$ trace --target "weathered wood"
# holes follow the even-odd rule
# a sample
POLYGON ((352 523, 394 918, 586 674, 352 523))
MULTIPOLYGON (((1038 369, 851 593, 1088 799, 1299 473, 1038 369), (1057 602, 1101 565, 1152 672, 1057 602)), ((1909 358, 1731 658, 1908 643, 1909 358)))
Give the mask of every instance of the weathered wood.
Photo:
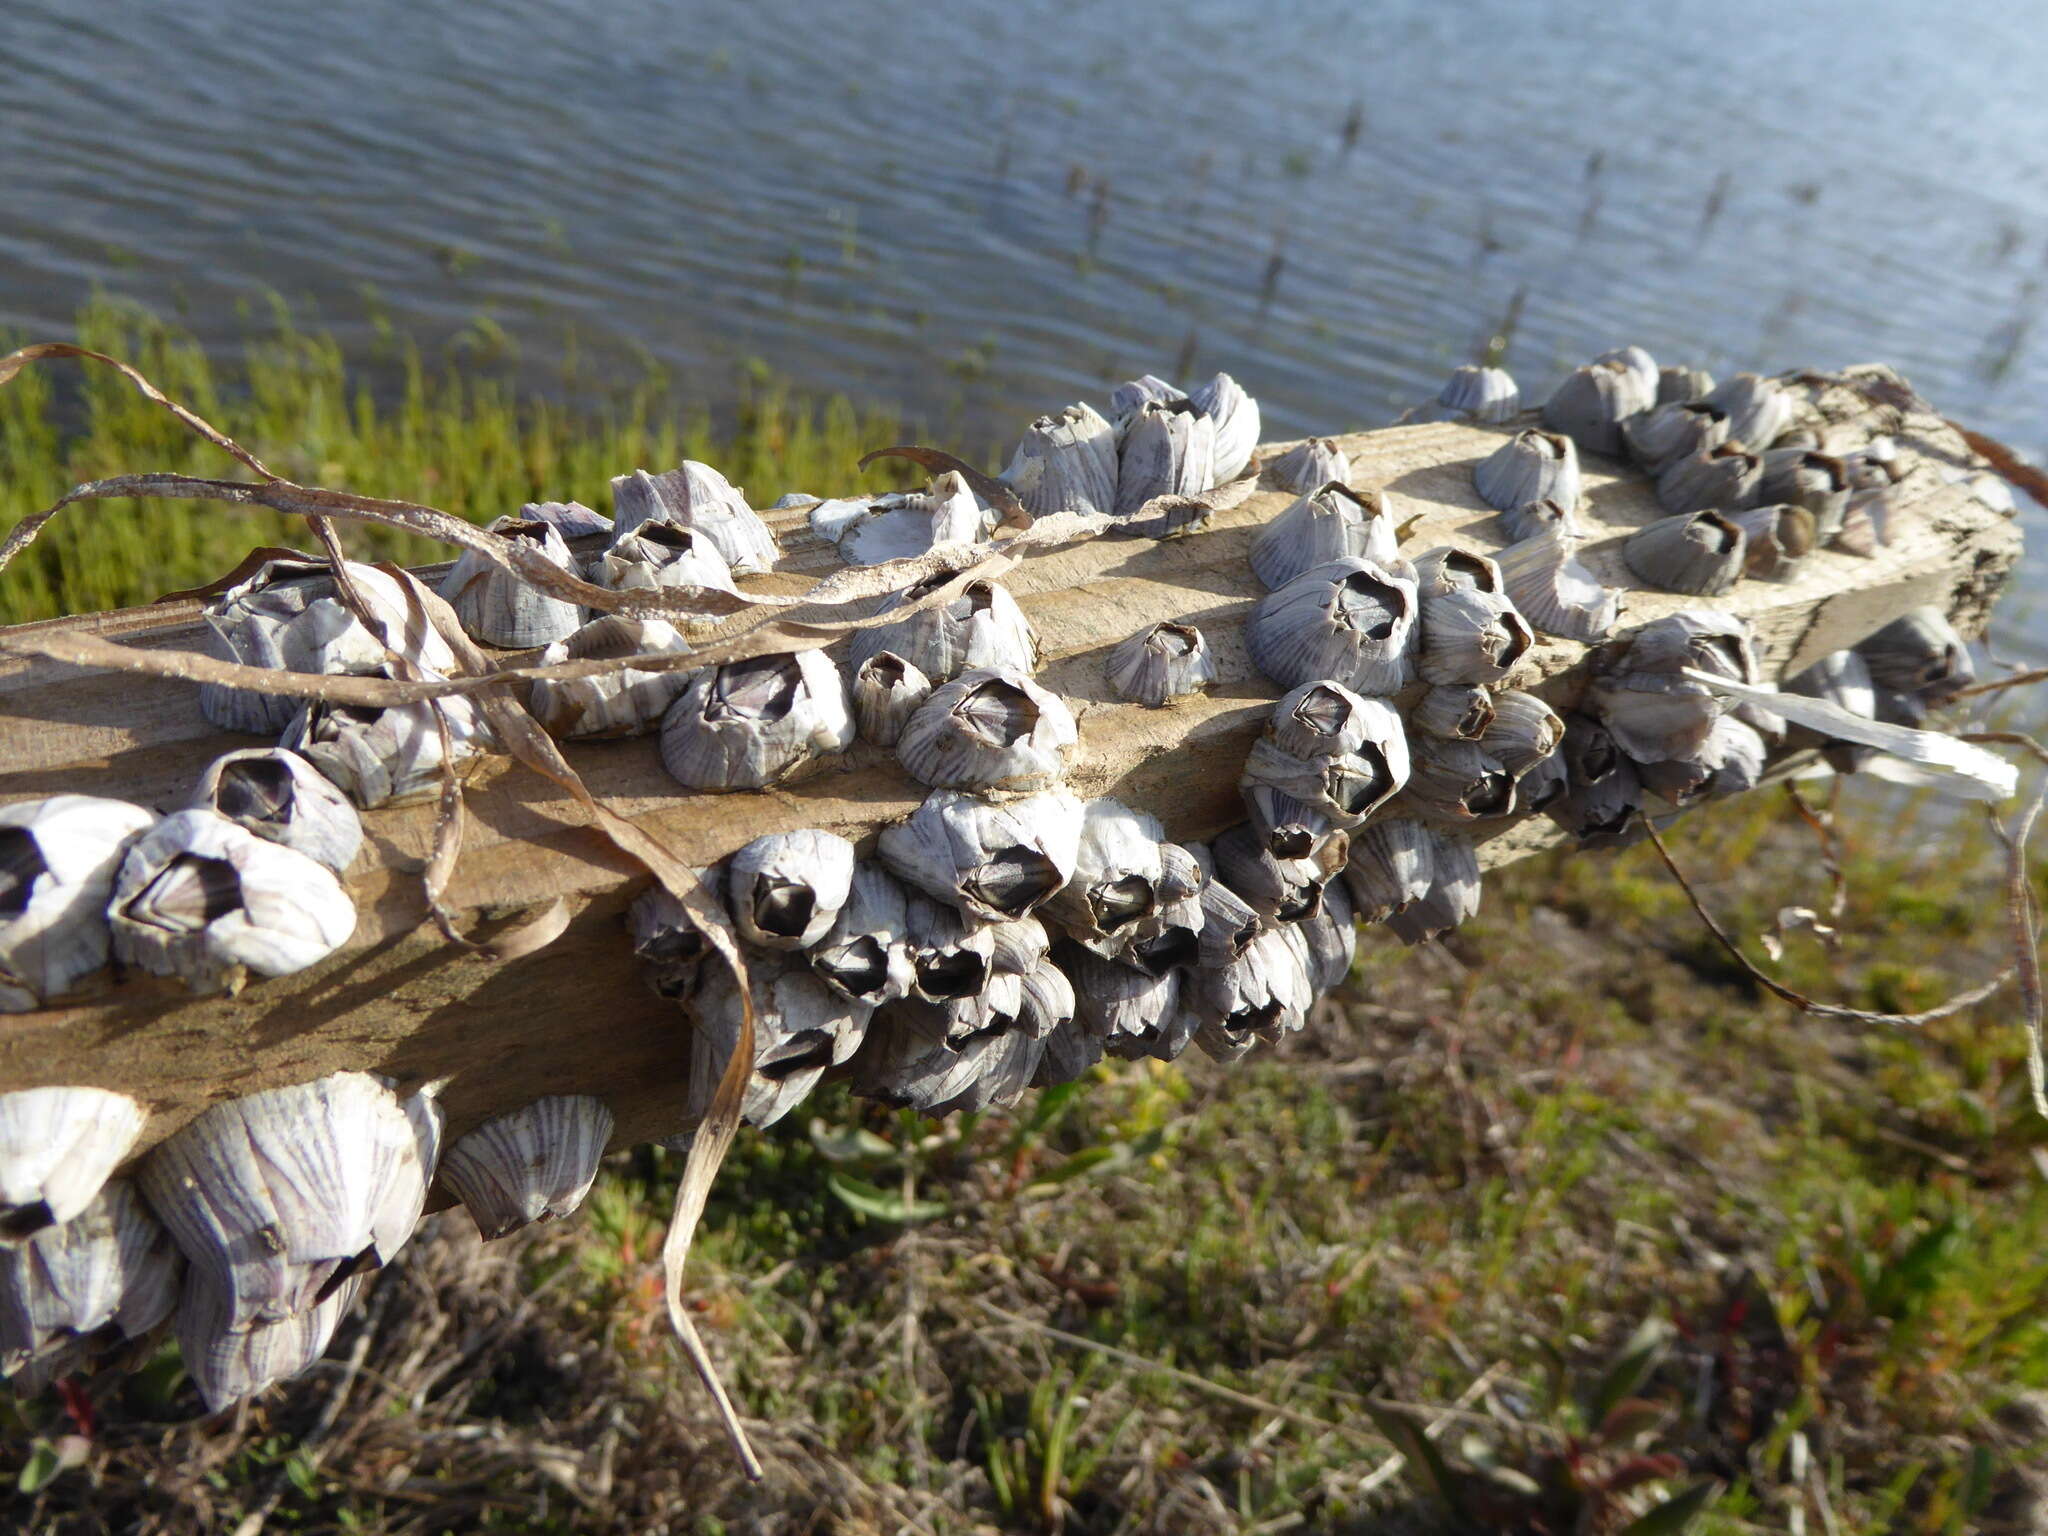
MULTIPOLYGON (((0 1089, 78 1082, 128 1091, 152 1109, 145 1147, 213 1101, 353 1067, 389 1073, 407 1085, 444 1078, 451 1133, 543 1093, 593 1092, 613 1105, 621 1145, 675 1131, 687 1064, 687 1020, 643 988, 619 919, 645 874, 590 829, 555 787, 499 761, 471 779, 471 827, 450 900, 473 919, 509 918, 557 894, 577 909, 565 935, 538 954, 500 965, 462 956, 426 928, 418 875, 430 848, 432 808, 418 805, 368 814, 366 851, 348 879, 362 922, 348 948, 308 974, 252 984, 238 998, 190 999, 169 983, 133 976, 78 1005, 0 1019, 0 1089)), ((1276 692, 1247 661, 1240 626, 1260 592, 1246 561, 1250 532, 1292 498, 1264 491, 1219 515, 1204 533, 1165 543, 1105 538, 1036 555, 1008 579, 1047 648, 1043 680, 1074 703, 1082 737, 1070 784, 1081 795, 1112 795, 1160 814, 1174 837, 1201 838, 1242 817, 1235 785, 1244 754, 1276 692), (1221 678, 1212 695, 1158 711, 1123 704, 1110 693, 1103 668, 1110 650, 1136 628, 1167 618, 1196 622, 1210 639, 1221 678)), ((1770 677, 1797 670, 1923 602, 1941 606, 1974 633, 2019 550, 2015 526, 1939 473, 1977 464, 1959 435, 1919 415, 1897 432, 1918 465, 1895 493, 1903 510, 1894 544, 1872 560, 1819 552, 1789 582, 1747 582, 1716 603, 1752 619, 1770 677)), ((202 721, 191 684, 0 659, 0 802, 70 790, 175 807, 212 756, 237 744, 202 721)), ((592 789, 694 863, 708 863, 765 831, 815 825, 858 838, 913 809, 921 794, 888 754, 862 745, 803 781, 777 790, 722 796, 684 794, 661 770, 650 738, 566 749, 592 789)), ((1500 442, 1500 430, 1432 423, 1344 438, 1357 486, 1385 486, 1417 513, 1402 541, 1409 554, 1446 542, 1492 551, 1503 539, 1471 487, 1471 466, 1500 442)), ((1583 557, 1610 586, 1637 588, 1619 558, 1621 536, 1657 514, 1646 480, 1589 459, 1583 557)), ((54 621, 151 648, 195 645, 197 605, 182 603, 54 621)), ((1526 661, 1519 682, 1568 705, 1583 684, 1585 648, 1553 640, 1526 661)), ((763 584, 793 591, 834 563, 793 514, 771 514, 790 558, 763 584)), ((1555 841, 1555 829, 1539 818, 1494 836, 1484 855, 1493 866, 1555 841)), ((1637 589, 1627 599, 1624 628, 1698 601, 1637 589)), ((1834 403, 1844 416, 1868 409, 1847 394, 1834 403)))

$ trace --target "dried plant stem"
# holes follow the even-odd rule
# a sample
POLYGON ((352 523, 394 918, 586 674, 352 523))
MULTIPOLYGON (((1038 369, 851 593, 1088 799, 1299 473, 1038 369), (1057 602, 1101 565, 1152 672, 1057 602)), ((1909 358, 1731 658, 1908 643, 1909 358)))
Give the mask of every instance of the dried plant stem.
POLYGON ((1987 819, 2007 854, 2007 910, 2016 954, 2025 1025, 2029 1041, 2028 1063, 2030 1092, 2036 1113, 2048 1119, 2048 1059, 2044 1059, 2044 996, 2039 954, 2039 917, 2025 858, 2026 844, 2048 795, 2046 778, 2009 829, 1987 808, 1987 819))
POLYGON ((2009 967, 1989 982, 1954 997, 1931 1009, 1912 1014, 1883 1013, 1817 1001, 1787 987, 1757 967, 1704 905, 1697 892, 1676 863, 1650 817, 1641 814, 1642 824, 1657 852, 1699 918, 1737 964, 1759 986, 1802 1011, 1824 1017, 1840 1018, 1865 1025, 1916 1028, 1974 1007, 1995 994, 2014 976, 2016 968, 2009 967))

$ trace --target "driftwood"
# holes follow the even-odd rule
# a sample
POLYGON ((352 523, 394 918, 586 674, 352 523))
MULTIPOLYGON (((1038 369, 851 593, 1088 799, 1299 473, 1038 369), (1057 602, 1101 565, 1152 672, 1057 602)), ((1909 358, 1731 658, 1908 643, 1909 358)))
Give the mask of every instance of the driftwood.
MULTIPOLYGON (((442 1080, 450 1135, 543 1094, 592 1093, 611 1105, 621 1146, 678 1131, 690 1055, 686 1016, 643 986, 620 919, 647 874, 586 825, 568 798, 536 776, 494 759, 469 780, 470 830, 447 903, 484 934, 559 896, 574 914, 556 942, 516 961, 485 961, 445 943, 428 923, 419 877, 433 841, 431 804, 368 813, 366 849, 347 879, 361 922, 350 945, 315 969, 225 998, 191 998, 171 984, 133 975, 74 1006, 0 1018, 0 1090, 78 1083, 130 1093, 151 1111, 137 1154, 216 1101, 352 1068, 387 1073, 405 1087, 442 1080)), ((1218 513, 1202 532, 1165 542, 1104 538, 1036 553, 1006 579, 1047 648, 1041 680, 1073 704, 1081 742, 1068 783, 1077 795, 1111 795, 1158 815, 1174 838, 1204 838, 1243 816, 1236 779, 1277 692, 1246 659, 1241 624, 1261 591, 1246 564, 1250 532, 1293 498, 1261 490, 1218 513), (1214 650, 1220 680, 1212 693, 1157 710, 1118 702, 1104 677, 1108 653, 1136 629, 1168 618, 1198 623, 1214 650)), ((1892 431, 1916 465, 1893 493, 1895 539, 1870 559, 1819 551, 1784 582, 1747 581, 1711 604, 1751 619, 1768 678, 1790 675, 1923 603, 1943 608, 1965 634, 1977 634, 2020 549, 2016 526, 1941 472, 1982 466, 1960 433, 1930 414, 1877 405, 1852 389, 1831 390, 1820 404, 1846 427, 1892 431)), ((193 684, 0 656, 0 802, 77 791, 173 808, 214 755, 249 740, 223 737, 199 716, 193 684)), ((863 745, 786 788, 716 796, 682 793, 646 738, 565 749, 592 790, 692 864, 708 864, 764 832, 814 826, 859 839, 914 809, 922 793, 887 752, 863 745)), ((1505 540, 1471 487, 1471 466, 1501 442, 1501 429, 1428 423, 1342 438, 1356 486, 1385 486, 1418 513, 1403 531, 1404 554, 1448 543, 1491 552, 1505 540)), ((1584 561, 1626 596, 1620 631, 1698 601, 1640 589, 1620 561, 1620 537, 1658 515, 1648 482, 1601 460, 1587 460, 1584 561)), ((80 630, 139 647, 188 648, 197 644, 197 603, 178 601, 24 628, 80 630)), ((749 582, 750 590, 796 592, 837 563, 794 512, 768 513, 786 554, 778 574, 749 582)), ((1525 660, 1515 681, 1565 708, 1585 683, 1586 648, 1549 639, 1525 660)), ((1539 817, 1487 837, 1481 862, 1494 867, 1559 841, 1557 828, 1539 817)))

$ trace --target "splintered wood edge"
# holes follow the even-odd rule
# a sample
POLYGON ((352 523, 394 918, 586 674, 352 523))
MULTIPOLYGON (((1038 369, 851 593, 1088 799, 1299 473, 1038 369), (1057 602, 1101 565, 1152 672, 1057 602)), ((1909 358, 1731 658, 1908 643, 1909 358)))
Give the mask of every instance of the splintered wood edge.
MULTIPOLYGON (((126 1091, 153 1111, 138 1152, 214 1101, 350 1068, 383 1072, 405 1086, 444 1079, 449 1135, 545 1093, 593 1092, 616 1113, 615 1146, 675 1133, 689 1049, 687 1017, 643 988, 619 919, 645 872, 584 825, 567 798, 535 776, 493 760, 471 778, 469 836, 450 898, 483 931, 559 894, 577 909, 566 934, 538 954, 496 966, 455 952, 426 928, 417 878, 431 844, 432 809, 422 804, 366 814, 366 850, 347 879, 362 921, 347 949, 302 975, 251 984, 238 998, 192 998, 154 978, 131 978, 75 1005, 0 1019, 0 1090, 70 1082, 126 1091)), ((1077 795, 1110 795, 1159 814, 1174 838, 1205 838, 1242 816, 1235 786, 1243 756, 1278 692, 1248 662, 1241 626, 1261 592, 1246 562, 1251 532, 1294 498, 1263 490, 1217 516, 1203 532, 1166 542, 1105 538, 1035 554, 1007 579, 1046 646, 1041 681, 1073 702, 1082 738, 1068 783, 1077 795), (1200 625, 1216 656, 1220 680, 1211 694, 1161 710, 1117 701, 1103 676, 1108 650, 1136 629, 1167 618, 1200 625)), ((1914 470, 1895 490, 1896 541, 1872 560, 1820 551, 1787 582, 1747 581, 1712 603, 1639 589, 1619 559, 1625 533, 1660 514, 1641 475, 1588 457, 1582 557, 1611 586, 1627 589, 1622 630, 1694 605, 1740 612, 1754 624, 1768 677, 1795 672, 1922 603, 1940 606, 1975 634, 2020 550, 2017 528, 1939 472, 1980 466, 1957 434, 1925 411, 1902 421, 1843 388, 1818 402, 1849 433, 1883 425, 1914 455, 1914 470)), ((0 734, 0 802, 65 791, 104 794, 170 809, 216 753, 246 743, 204 723, 189 684, 0 658, 0 712, 24 723, 0 734)), ((699 865, 769 831, 818 826, 860 839, 912 810, 923 794, 887 753, 862 745, 788 786, 716 797, 679 792, 646 739, 564 747, 592 790, 699 865)), ((1405 554, 1447 543, 1491 553, 1506 542, 1471 486, 1472 465, 1528 419, 1494 429, 1438 422, 1343 436, 1354 485, 1386 488, 1411 524, 1405 554)), ((186 602, 50 621, 157 648, 197 644, 198 604, 186 602)), ((767 512, 787 557, 758 587, 795 591, 837 563, 797 511, 767 512)), ((1569 707, 1584 684, 1586 647, 1546 639, 1512 681, 1569 707)), ((1482 865, 1495 867, 1563 840, 1546 818, 1482 833, 1482 865)))

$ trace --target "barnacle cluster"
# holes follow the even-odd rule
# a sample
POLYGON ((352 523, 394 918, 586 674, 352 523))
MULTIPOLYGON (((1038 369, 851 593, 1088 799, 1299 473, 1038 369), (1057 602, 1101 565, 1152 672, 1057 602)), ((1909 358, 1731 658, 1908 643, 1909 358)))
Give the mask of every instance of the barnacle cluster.
MULTIPOLYGON (((691 647, 665 620, 585 611, 474 553, 455 563, 440 592, 472 639, 556 662, 643 661, 531 686, 531 714, 564 740, 653 734, 670 775, 697 792, 760 789, 864 742, 927 790, 915 812, 859 844, 820 828, 759 836, 699 876, 747 953, 747 997, 675 895, 657 885, 632 906, 629 929, 650 986, 691 1020, 679 1134, 704 1115, 749 1011, 755 1028, 743 1117, 768 1125, 834 1073, 863 1093, 933 1115, 1013 1102, 1030 1086, 1072 1081, 1106 1057, 1174 1059, 1192 1046, 1223 1062, 1301 1028, 1349 971, 1361 925, 1382 924, 1407 944, 1442 936, 1478 910, 1483 840, 1537 814, 1591 846, 1627 840, 1641 820, 1755 785, 1777 746, 1814 748, 1839 770, 1883 764, 1827 720, 1913 725, 1971 681, 1967 651, 1940 611, 1921 608, 1783 683, 1832 707, 1795 726, 1714 686, 1764 684, 1748 625, 1717 609, 1682 609, 1617 636, 1620 601, 1587 564, 1581 452, 1630 461, 1654 478, 1663 513, 1621 544, 1626 567, 1655 588, 1712 597, 1742 579, 1782 580, 1818 547, 1868 554, 1895 532, 1889 490, 1909 469, 1886 439, 1845 442, 1791 382, 1739 375, 1723 384, 1626 347, 1572 373, 1531 425, 1504 370, 1461 367, 1420 416, 1499 430, 1472 479, 1509 541, 1493 554, 1450 545, 1404 554, 1400 493, 1357 483, 1338 443, 1311 439, 1255 466, 1293 500, 1251 539, 1250 569, 1266 590, 1244 625, 1245 651, 1276 694, 1238 771, 1242 818, 1204 842, 1176 838, 1148 811, 1070 788, 1081 733, 1070 704, 1040 680, 1040 638, 1001 581, 975 578, 938 604, 944 571, 900 590, 842 644, 677 670, 645 669, 691 647), (1539 635, 1600 647, 1588 677, 1565 688, 1535 677, 1539 635)), ((551 1095, 482 1124, 445 1150, 435 1097, 349 1071, 213 1106, 117 1176, 145 1123, 131 1099, 87 1087, 0 1094, 0 1371, 32 1389, 62 1370, 140 1357, 170 1327, 210 1404, 232 1402, 312 1363, 364 1279, 408 1238, 437 1176, 490 1237, 576 1209, 613 1131, 611 1109, 590 1095, 551 1095)), ((358 811, 428 795, 495 745, 465 696, 375 709, 206 686, 200 706, 217 726, 281 739, 221 756, 171 815, 74 794, 0 808, 0 1010, 43 1007, 114 962, 218 992, 313 965, 347 941, 356 917, 341 878, 363 842, 358 811)), ((924 491, 806 504, 812 531, 853 565, 988 540, 1009 500, 1033 517, 1078 513, 1132 536, 1171 537, 1205 523, 1205 493, 1254 469, 1259 406, 1223 373, 1188 394, 1151 375, 1032 422, 1000 480, 942 469, 924 491)), ((571 503, 533 503, 491 529, 542 562, 610 590, 730 596, 778 555, 771 530, 715 469, 689 464, 613 481, 613 520, 571 503)), ((216 656, 295 672, 432 681, 458 665, 404 573, 278 558, 214 600, 204 614, 216 656)), ((1167 710, 1217 681, 1217 661, 1199 627, 1179 619, 1141 627, 1105 656, 1106 682, 1128 704, 1167 710)))

